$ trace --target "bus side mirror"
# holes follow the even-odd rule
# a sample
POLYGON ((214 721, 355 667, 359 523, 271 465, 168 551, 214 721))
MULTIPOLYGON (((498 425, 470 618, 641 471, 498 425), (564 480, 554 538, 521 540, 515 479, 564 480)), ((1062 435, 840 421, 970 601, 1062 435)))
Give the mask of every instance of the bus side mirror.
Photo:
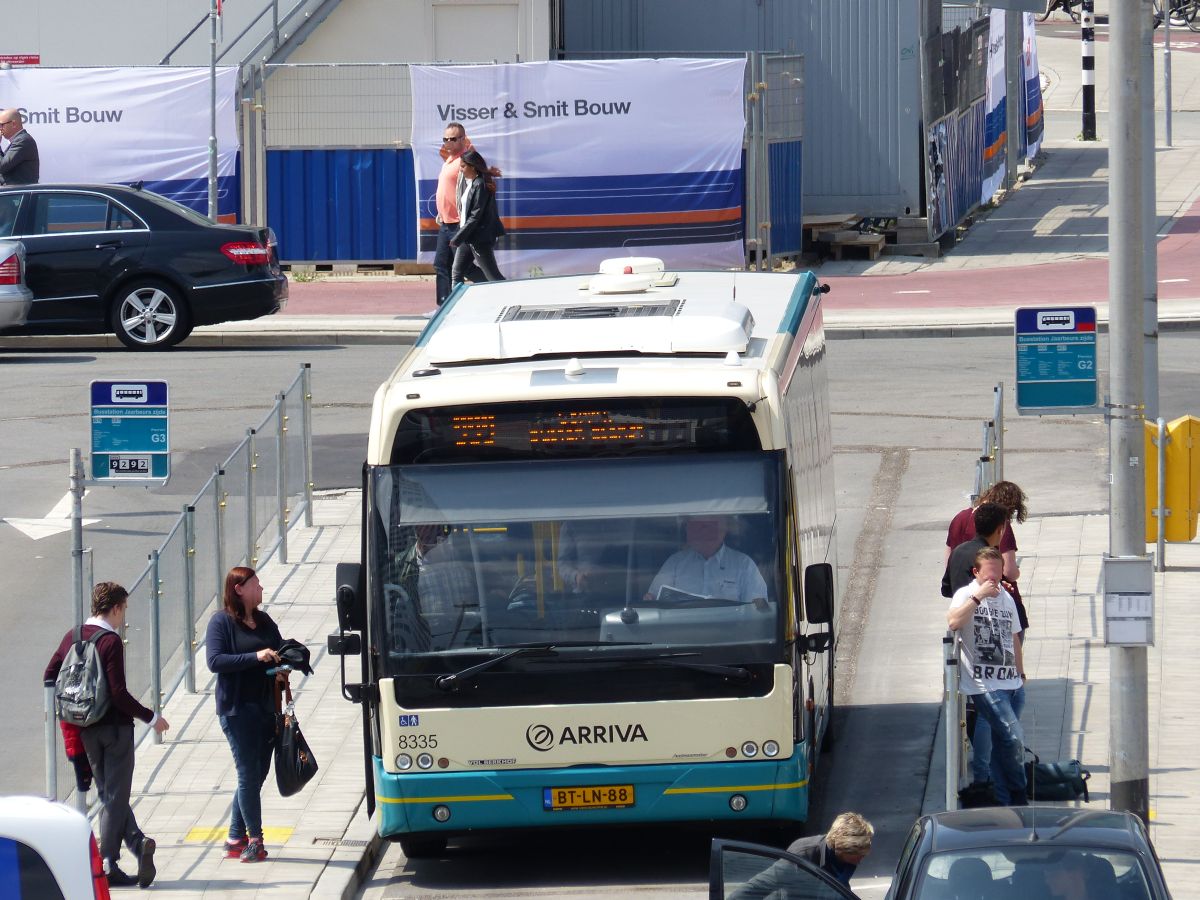
POLYGON ((336 602, 340 629, 347 631, 364 631, 366 627, 366 611, 365 594, 363 590, 361 564, 357 563, 338 563, 336 567, 336 602))
POLYGON ((804 578, 804 594, 805 618, 810 624, 828 624, 833 622, 834 576, 832 565, 828 563, 816 563, 806 567, 804 578))
POLYGON ((343 633, 327 635, 327 653, 332 656, 353 656, 360 655, 362 644, 360 635, 356 633, 347 634, 343 633))

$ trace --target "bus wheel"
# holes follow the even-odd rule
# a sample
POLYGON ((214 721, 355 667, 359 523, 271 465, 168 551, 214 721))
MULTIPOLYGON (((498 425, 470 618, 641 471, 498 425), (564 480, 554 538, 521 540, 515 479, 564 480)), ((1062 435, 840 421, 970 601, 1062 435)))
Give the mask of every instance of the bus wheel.
POLYGON ((447 838, 435 835, 406 835, 398 838, 398 842, 405 857, 411 860, 431 858, 441 855, 447 847, 447 838))

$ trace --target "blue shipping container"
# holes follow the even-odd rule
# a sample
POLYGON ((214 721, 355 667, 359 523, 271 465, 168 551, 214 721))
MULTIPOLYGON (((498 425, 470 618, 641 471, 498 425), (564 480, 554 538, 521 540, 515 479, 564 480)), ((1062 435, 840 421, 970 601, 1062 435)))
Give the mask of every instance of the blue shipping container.
POLYGON ((417 245, 413 156, 410 149, 296 149, 267 151, 267 200, 268 222, 278 237, 280 259, 285 262, 331 262, 335 261, 386 262, 416 259, 417 245))

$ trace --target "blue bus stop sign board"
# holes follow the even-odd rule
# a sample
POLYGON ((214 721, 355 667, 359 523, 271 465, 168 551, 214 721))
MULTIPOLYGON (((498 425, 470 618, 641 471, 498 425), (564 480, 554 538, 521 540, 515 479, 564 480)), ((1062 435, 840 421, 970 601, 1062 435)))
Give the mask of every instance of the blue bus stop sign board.
POLYGON ((1094 307, 1060 307, 1056 308, 1021 308, 1016 310, 1016 407, 1022 413, 1081 412, 1098 408, 1096 311, 1094 307))
POLYGON ((165 481, 169 476, 168 384, 164 381, 147 381, 129 379, 122 381, 92 381, 90 388, 91 410, 91 474, 93 480, 106 482, 129 481, 165 481))

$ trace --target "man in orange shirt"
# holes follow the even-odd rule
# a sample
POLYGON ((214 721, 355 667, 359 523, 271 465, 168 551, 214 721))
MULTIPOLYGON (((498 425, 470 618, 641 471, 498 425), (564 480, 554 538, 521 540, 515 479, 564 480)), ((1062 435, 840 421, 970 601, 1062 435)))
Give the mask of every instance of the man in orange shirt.
MULTIPOLYGON (((445 126, 440 154, 444 162, 439 174, 436 195, 438 234, 434 260, 436 276, 437 306, 443 305, 451 290, 451 271, 455 251, 449 246, 459 230, 459 218, 457 202, 461 191, 461 156, 471 146, 463 125, 457 122, 450 122, 445 126)), ((473 282, 487 281, 486 277, 472 261, 465 274, 467 279, 473 282)))

